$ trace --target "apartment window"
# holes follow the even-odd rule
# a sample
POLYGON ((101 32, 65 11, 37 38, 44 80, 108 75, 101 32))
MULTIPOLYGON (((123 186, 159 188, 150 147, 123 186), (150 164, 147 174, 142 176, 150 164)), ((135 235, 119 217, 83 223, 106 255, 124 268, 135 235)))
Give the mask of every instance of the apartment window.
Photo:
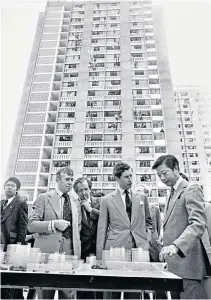
POLYGON ((166 153, 166 147, 164 146, 155 146, 155 153, 166 153))
POLYGON ((162 116, 163 114, 162 115, 162 110, 152 110, 152 116, 162 116))
POLYGON ((92 84, 92 86, 99 86, 99 81, 93 81, 92 84))

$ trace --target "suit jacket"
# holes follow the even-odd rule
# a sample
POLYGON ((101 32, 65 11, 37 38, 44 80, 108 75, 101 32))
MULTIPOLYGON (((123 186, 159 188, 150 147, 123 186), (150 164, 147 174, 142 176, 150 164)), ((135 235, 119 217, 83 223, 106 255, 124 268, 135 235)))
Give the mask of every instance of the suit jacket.
POLYGON ((207 262, 207 257, 204 246, 201 240, 201 238, 205 230, 206 224, 206 219, 203 193, 199 185, 195 184, 191 184, 185 180, 183 180, 178 187, 170 201, 167 201, 164 212, 163 237, 164 246, 168 246, 174 244, 181 250, 175 256, 169 257, 166 259, 169 271, 174 273, 179 276, 186 279, 201 280, 207 273, 205 261, 207 262))
MULTIPOLYGON (((19 196, 17 194, 15 197, 9 205, 2 211, 1 218, 1 243, 4 244, 4 251, 8 250, 7 249, 7 245, 9 244, 24 243, 25 245, 25 238, 27 233, 28 215, 28 207, 26 202, 21 200, 19 196)), ((1 205, 2 207, 2 202, 1 205)))
POLYGON ((155 205, 153 204, 149 204, 150 215, 152 220, 152 228, 153 226, 152 238, 151 242, 150 253, 154 262, 159 262, 159 254, 162 248, 160 244, 158 245, 157 241, 160 235, 161 223, 161 217, 159 208, 155 205))
POLYGON ((100 204, 101 198, 99 198, 91 197, 91 204, 92 210, 88 218, 85 215, 83 209, 82 212, 82 221, 81 236, 80 234, 81 240, 81 244, 82 258, 86 258, 90 253, 96 254, 96 249, 97 229, 99 214, 100 204))
MULTIPOLYGON (((40 234, 35 240, 34 247, 40 248, 41 252, 51 253, 58 252, 60 248, 60 244, 62 236, 62 232, 58 230, 54 233, 49 232, 48 227, 50 221, 62 218, 59 200, 55 190, 50 192, 44 193, 39 195, 37 199, 33 204, 32 211, 29 220, 28 228, 29 232, 38 233, 40 234)), ((75 255, 81 256, 80 232, 81 226, 81 218, 80 205, 78 200, 73 198, 70 194, 71 207, 72 209, 72 232, 73 250, 75 255)))
POLYGON ((127 249, 131 249, 133 245, 133 240, 134 238, 137 247, 148 248, 150 243, 147 240, 147 230, 152 230, 152 220, 151 220, 147 198, 144 194, 132 191, 132 210, 131 223, 127 214, 126 209, 122 201, 120 193, 118 189, 113 192, 109 194, 102 198, 100 209, 100 214, 98 223, 97 242, 97 259, 102 259, 102 250, 108 250, 112 247, 120 247, 124 246, 126 250, 127 249))

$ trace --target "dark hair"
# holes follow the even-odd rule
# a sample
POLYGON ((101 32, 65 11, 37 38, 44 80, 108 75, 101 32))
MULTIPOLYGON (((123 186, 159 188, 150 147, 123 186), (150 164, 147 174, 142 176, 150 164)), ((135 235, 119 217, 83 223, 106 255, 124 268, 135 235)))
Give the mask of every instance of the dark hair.
POLYGON ((8 178, 4 185, 4 188, 6 186, 7 182, 11 181, 15 183, 17 187, 17 190, 19 190, 21 186, 21 184, 18 178, 14 177, 10 177, 9 180, 8 178))
POLYGON ((95 197, 102 197, 106 195, 102 192, 97 192, 92 195, 95 197))
POLYGON ((123 162, 118 162, 114 167, 113 171, 113 175, 119 178, 121 177, 122 173, 126 170, 128 170, 132 168, 127 164, 123 162))
POLYGON ((66 174, 70 176, 73 176, 73 169, 68 166, 64 167, 63 167, 59 169, 56 173, 56 180, 59 180, 61 177, 62 172, 64 174, 66 174))
POLYGON ((189 181, 188 177, 184 174, 181 172, 178 174, 184 179, 187 181, 189 181))
POLYGON ((92 183, 90 179, 86 177, 79 177, 81 178, 77 178, 74 183, 73 186, 74 191, 77 192, 77 187, 78 183, 84 183, 82 182, 87 181, 89 189, 91 190, 92 186, 92 183))
POLYGON ((161 165, 164 164, 169 168, 173 170, 174 170, 175 166, 177 166, 178 167, 178 171, 179 171, 179 162, 175 156, 171 155, 167 154, 169 155, 163 155, 158 158, 155 162, 152 167, 153 170, 157 168, 161 165))

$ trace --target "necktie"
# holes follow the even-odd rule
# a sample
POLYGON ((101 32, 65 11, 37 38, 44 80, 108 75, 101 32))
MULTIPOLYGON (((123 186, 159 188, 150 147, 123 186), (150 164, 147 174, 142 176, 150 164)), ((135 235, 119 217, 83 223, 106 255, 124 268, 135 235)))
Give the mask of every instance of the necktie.
POLYGON ((90 226, 90 215, 88 211, 86 211, 86 210, 82 205, 82 210, 87 221, 89 226, 90 226))
POLYGON ((172 186, 171 189, 169 197, 167 206, 167 210, 168 210, 170 202, 174 194, 174 189, 172 186))
POLYGON ((70 222, 70 227, 69 225, 65 231, 63 231, 63 236, 67 238, 71 238, 72 236, 72 219, 71 206, 69 196, 70 195, 64 194, 61 196, 64 198, 63 211, 63 219, 70 222))
POLYGON ((130 221, 131 221, 132 207, 132 202, 129 196, 129 194, 128 190, 125 190, 124 193, 126 194, 125 201, 126 207, 126 211, 128 215, 130 221))

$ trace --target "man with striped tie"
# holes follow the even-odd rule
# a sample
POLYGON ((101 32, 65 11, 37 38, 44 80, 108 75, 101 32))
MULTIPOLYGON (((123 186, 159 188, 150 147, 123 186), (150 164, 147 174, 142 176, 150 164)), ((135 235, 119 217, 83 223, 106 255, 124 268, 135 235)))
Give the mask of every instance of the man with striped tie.
MULTIPOLYGON (((35 241, 34 247, 39 249, 45 253, 52 253, 56 252, 65 253, 68 255, 77 255, 80 259, 81 253, 80 235, 81 223, 81 212, 79 200, 73 198, 69 193, 72 188, 73 178, 73 170, 69 167, 63 167, 57 171, 56 178, 57 186, 55 190, 45 193, 39 195, 33 205, 28 227, 29 232, 37 233, 39 234, 35 241)), ((58 290, 59 299, 76 299, 76 292, 69 290, 58 290)), ((42 290, 39 299, 53 299, 55 292, 54 290, 42 290)))

